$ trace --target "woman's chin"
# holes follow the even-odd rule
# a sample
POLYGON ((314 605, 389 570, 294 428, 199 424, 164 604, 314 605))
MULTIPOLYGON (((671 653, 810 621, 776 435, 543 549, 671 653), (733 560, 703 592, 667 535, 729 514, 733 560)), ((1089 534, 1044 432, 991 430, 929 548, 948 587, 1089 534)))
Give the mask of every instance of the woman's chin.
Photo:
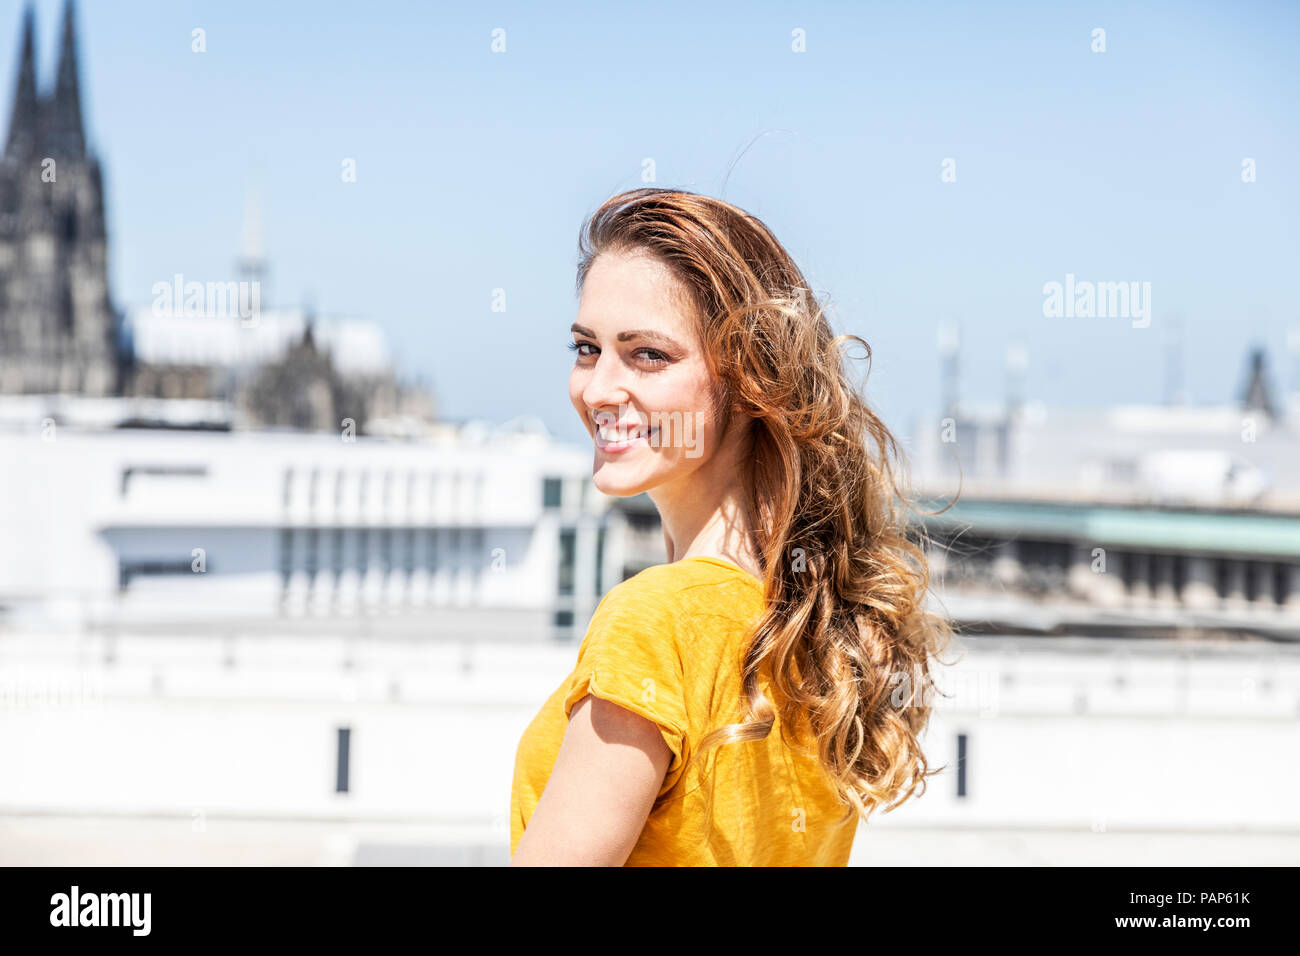
POLYGON ((654 484, 643 475, 620 475, 616 473, 619 469, 607 463, 599 463, 593 474, 593 483, 597 490, 606 495, 614 497, 629 497, 642 493, 654 484))

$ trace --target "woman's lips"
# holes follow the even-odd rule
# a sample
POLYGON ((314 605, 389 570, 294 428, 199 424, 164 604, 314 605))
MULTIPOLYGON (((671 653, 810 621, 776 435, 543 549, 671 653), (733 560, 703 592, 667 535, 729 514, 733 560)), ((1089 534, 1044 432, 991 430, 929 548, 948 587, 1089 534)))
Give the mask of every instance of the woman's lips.
POLYGON ((595 444, 598 449, 609 454, 617 454, 625 452, 635 447, 648 444, 649 437, 656 435, 659 429, 650 429, 649 433, 642 432, 635 437, 624 441, 608 441, 601 436, 599 429, 594 433, 595 444))

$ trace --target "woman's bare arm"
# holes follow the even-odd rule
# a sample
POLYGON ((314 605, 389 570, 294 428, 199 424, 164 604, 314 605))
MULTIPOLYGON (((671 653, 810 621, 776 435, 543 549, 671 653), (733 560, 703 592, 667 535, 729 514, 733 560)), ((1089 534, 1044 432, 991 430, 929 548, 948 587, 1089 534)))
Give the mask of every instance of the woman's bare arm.
POLYGON ((641 832, 673 755, 654 723, 611 702, 588 695, 572 707, 566 732, 549 780, 509 865, 620 866, 626 862, 641 832))

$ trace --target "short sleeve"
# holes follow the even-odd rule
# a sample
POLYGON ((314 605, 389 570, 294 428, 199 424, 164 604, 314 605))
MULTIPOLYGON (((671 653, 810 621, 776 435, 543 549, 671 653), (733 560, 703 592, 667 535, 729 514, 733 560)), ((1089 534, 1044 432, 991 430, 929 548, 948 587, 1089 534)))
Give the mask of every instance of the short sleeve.
POLYGON ((677 636, 678 620, 669 596, 632 579, 615 587, 597 607, 579 650, 578 660, 562 705, 566 719, 576 704, 588 694, 612 702, 655 723, 673 755, 658 795, 666 794, 678 781, 687 757, 687 710, 684 695, 683 669, 677 636))

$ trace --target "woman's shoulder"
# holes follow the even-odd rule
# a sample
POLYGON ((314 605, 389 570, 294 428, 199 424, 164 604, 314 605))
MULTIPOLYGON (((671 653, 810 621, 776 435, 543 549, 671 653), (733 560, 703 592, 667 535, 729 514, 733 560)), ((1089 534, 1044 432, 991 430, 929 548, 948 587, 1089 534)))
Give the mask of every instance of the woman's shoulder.
POLYGON ((621 590, 625 593, 635 593, 667 590, 674 591, 699 588, 730 587, 739 584, 761 594, 762 582, 748 572, 728 560, 712 556, 694 556, 667 563, 649 566, 620 583, 614 590, 621 590))
POLYGON ((599 604, 598 613, 631 613, 648 617, 661 616, 679 620, 696 612, 714 613, 730 610, 749 614, 762 603, 763 585, 757 578, 727 560, 700 556, 647 567, 613 587, 599 604))

